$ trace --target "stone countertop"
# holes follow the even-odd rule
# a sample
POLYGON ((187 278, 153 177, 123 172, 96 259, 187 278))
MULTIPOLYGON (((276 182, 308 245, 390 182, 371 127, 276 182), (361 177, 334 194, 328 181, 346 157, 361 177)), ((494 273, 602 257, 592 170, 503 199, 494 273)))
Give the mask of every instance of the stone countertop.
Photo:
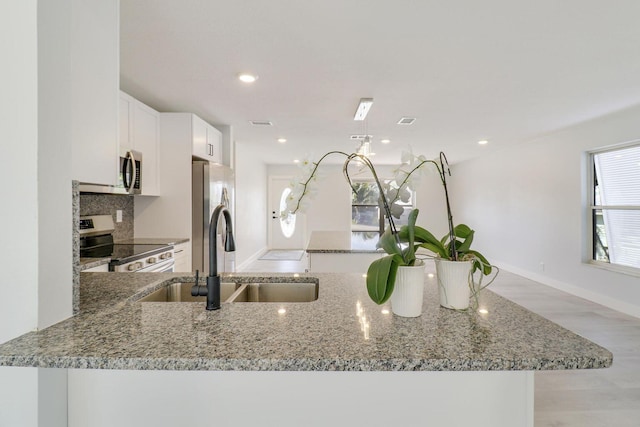
POLYGON ((307 253, 384 253, 381 249, 375 248, 379 238, 379 233, 375 232, 361 232, 339 231, 312 231, 308 244, 306 249, 307 253))
POLYGON ((41 331, 26 334, 0 346, 0 366, 28 366, 35 367, 155 370, 423 371, 552 370, 602 368, 612 365, 612 355, 609 351, 489 291, 484 291, 483 298, 488 314, 452 311, 439 306, 435 279, 425 278, 425 297, 422 317, 404 318, 382 312, 390 305, 377 306, 367 296, 363 277, 356 274, 268 274, 249 274, 225 275, 224 281, 259 282, 319 281, 319 299, 309 303, 226 303, 218 311, 206 311, 202 302, 178 303, 136 302, 139 298, 169 283, 192 281, 193 277, 178 273, 81 273, 81 301, 80 314, 41 331), (367 336, 361 326, 361 315, 366 316, 369 326, 367 336), (363 310, 358 317, 358 303, 363 310), (283 307, 287 313, 277 313, 283 307))
POLYGON ((132 238, 128 239, 120 240, 114 243, 121 244, 145 244, 160 245, 164 244, 169 245, 175 245, 188 242, 191 240, 188 238, 165 238, 161 237, 159 238, 132 238))

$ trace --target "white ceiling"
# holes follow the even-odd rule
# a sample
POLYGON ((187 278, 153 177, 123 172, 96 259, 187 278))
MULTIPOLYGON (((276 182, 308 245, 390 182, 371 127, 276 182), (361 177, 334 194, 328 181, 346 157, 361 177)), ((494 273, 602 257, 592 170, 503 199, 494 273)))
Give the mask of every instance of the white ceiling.
POLYGON ((400 151, 411 145, 415 153, 433 157, 443 149, 452 163, 469 158, 640 103, 640 0, 539 0, 535 1, 501 0, 416 1, 406 0, 332 0, 312 1, 290 0, 121 0, 121 88, 160 111, 192 111, 213 124, 232 124, 237 144, 261 150, 266 163, 285 164, 308 154, 316 158, 332 148, 352 152, 356 146, 349 135, 364 133, 364 123, 352 120, 359 98, 375 98, 366 123, 368 132, 374 136, 374 163, 398 163, 400 151), (252 86, 237 81, 237 74, 246 70, 260 75, 252 86), (418 118, 411 127, 395 124, 403 115, 418 118), (248 120, 272 120, 273 127, 254 127, 248 120), (381 138, 391 138, 392 144, 379 144, 381 138), (489 145, 478 146, 479 139, 489 139, 489 145), (284 145, 276 142, 278 136, 288 139, 284 145))

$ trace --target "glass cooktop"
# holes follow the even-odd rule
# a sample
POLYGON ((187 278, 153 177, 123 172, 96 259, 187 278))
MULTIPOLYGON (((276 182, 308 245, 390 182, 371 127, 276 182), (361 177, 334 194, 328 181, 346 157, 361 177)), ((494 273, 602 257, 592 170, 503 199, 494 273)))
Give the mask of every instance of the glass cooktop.
POLYGON ((133 261, 151 255, 170 250, 172 246, 153 244, 108 244, 106 245, 90 248, 81 249, 80 254, 81 257, 92 258, 103 258, 108 257, 112 259, 112 263, 116 264, 120 264, 133 261))

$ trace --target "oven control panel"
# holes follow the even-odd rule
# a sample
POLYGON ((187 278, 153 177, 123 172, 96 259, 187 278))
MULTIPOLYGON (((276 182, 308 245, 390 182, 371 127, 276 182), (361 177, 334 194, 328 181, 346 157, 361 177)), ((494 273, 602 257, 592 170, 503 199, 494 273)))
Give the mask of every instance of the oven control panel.
POLYGON ((172 272, 175 263, 173 250, 172 246, 169 250, 133 261, 123 264, 113 266, 113 271, 118 272, 172 272))

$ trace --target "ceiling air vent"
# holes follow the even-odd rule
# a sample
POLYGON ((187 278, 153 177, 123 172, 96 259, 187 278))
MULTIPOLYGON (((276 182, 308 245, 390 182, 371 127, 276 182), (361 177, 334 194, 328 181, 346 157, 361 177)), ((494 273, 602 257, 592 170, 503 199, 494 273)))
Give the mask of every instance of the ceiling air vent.
POLYGON ((402 125, 412 125, 415 121, 417 119, 413 118, 407 117, 402 117, 397 123, 397 124, 402 125))
POLYGON ((251 120, 250 123, 255 126, 271 126, 274 124, 270 121, 259 121, 251 120))

